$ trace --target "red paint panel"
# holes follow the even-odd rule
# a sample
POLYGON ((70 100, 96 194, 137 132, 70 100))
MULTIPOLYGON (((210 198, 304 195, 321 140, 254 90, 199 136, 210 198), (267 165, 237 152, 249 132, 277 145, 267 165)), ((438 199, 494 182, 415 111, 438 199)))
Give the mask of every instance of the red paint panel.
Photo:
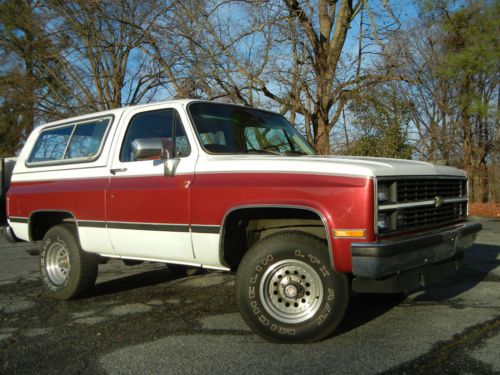
POLYGON ((106 195, 107 199, 107 221, 130 222, 157 223, 172 224, 189 224, 189 187, 192 180, 192 176, 182 175, 171 177, 158 176, 144 177, 128 177, 112 178, 106 195))
MULTIPOLYGON (((365 228, 367 215, 373 221, 371 213, 366 213, 366 198, 370 191, 371 180, 363 178, 357 178, 298 174, 233 173, 229 174, 205 174, 197 175, 191 190, 192 207, 191 216, 193 222, 204 224, 219 225, 226 212, 235 206, 276 204, 285 205, 299 205, 313 208, 322 213, 329 224, 334 225, 339 228, 365 228), (360 205, 364 205, 361 213, 358 209, 360 205)), ((373 194, 370 199, 373 206, 373 194)))
POLYGON ((52 181, 13 182, 9 189, 10 204, 8 216, 29 217, 32 212, 43 210, 55 210, 68 211, 74 214, 78 220, 105 220, 104 201, 104 194, 108 184, 109 178, 99 178, 97 179, 65 180, 52 181))
POLYGON ((373 196, 373 181, 368 178, 362 178, 298 174, 234 173, 226 174, 197 174, 191 190, 191 222, 199 224, 220 225, 225 214, 234 207, 249 205, 279 205, 302 206, 312 208, 319 212, 327 222, 328 230, 334 250, 334 260, 336 269, 342 272, 351 272, 351 264, 350 245, 353 240, 345 239, 339 240, 332 237, 331 229, 352 229, 365 228, 367 232, 367 240, 373 240, 373 196))

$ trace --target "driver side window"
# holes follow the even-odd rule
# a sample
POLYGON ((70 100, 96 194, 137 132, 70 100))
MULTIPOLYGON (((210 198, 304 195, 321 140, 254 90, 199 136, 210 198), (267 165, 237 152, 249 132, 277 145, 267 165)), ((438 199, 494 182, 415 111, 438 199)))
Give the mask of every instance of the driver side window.
POLYGON ((178 113, 173 109, 163 109, 139 113, 132 118, 129 124, 120 152, 120 162, 127 162, 134 161, 132 150, 132 143, 135 139, 144 138, 160 138, 164 144, 172 144, 175 149, 175 156, 184 157, 189 155, 191 151, 190 146, 185 131, 178 113))

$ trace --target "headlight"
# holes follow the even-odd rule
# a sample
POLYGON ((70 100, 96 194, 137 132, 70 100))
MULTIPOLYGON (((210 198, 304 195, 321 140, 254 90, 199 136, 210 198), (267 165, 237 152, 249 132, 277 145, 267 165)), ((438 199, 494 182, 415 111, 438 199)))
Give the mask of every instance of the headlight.
POLYGON ((389 217, 385 214, 383 213, 379 213, 378 216, 377 222, 378 230, 381 231, 387 230, 389 228, 389 224, 388 221, 389 217))
POLYGON ((378 189, 377 196, 378 202, 388 201, 389 199, 389 186, 387 185, 378 184, 378 189))
POLYGON ((378 209, 376 213, 375 220, 378 234, 382 233, 387 234, 396 229, 396 217, 397 211, 394 205, 397 201, 397 190, 396 181, 385 179, 377 180, 377 203, 378 209))

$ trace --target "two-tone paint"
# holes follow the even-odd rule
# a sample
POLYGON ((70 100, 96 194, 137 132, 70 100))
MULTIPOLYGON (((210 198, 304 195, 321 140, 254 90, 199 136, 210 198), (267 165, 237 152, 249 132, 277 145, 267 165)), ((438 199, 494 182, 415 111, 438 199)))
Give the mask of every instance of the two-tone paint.
MULTIPOLYGON (((313 211, 324 224, 334 267, 341 272, 351 272, 351 238, 338 238, 333 235, 333 230, 362 229, 366 235, 362 238, 355 238, 355 242, 376 241, 374 215, 376 204, 375 180, 377 176, 428 175, 463 176, 463 172, 453 168, 412 161, 373 158, 293 157, 270 155, 212 155, 205 152, 199 144, 185 107, 192 101, 182 100, 102 112, 100 116, 113 116, 114 120, 109 130, 99 158, 89 163, 34 166, 18 163, 14 171, 8 198, 9 224, 19 239, 34 240, 32 223, 48 212, 59 212, 66 218, 76 222, 81 245, 84 250, 106 256, 200 265, 210 268, 228 269, 221 255, 225 221, 229 213, 254 207, 285 208, 313 211), (181 159, 174 177, 165 177, 163 163, 158 160, 119 162, 119 151, 130 119, 138 113, 171 107, 179 113, 191 146, 191 153, 181 159)), ((55 122, 36 129, 28 140, 18 160, 26 160, 41 130, 61 123, 55 122)), ((77 120, 83 121, 90 116, 83 116, 77 120)))

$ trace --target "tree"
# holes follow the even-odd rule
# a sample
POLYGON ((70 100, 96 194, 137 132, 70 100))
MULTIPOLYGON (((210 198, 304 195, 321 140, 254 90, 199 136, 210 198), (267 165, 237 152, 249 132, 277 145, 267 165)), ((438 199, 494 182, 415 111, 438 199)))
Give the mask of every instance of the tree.
POLYGON ((458 109, 462 125, 461 132, 463 147, 463 167, 473 180, 473 195, 475 199, 486 202, 489 196, 488 187, 488 161, 494 148, 494 134, 498 119, 498 96, 499 87, 500 49, 500 2, 471 2, 466 6, 450 14, 442 10, 440 13, 443 20, 444 36, 443 44, 444 48, 444 57, 436 72, 438 76, 448 80, 453 78, 456 83, 456 94, 452 101, 458 109))
MULTIPOLYGON (((152 55, 161 56, 175 44, 186 48, 187 59, 181 58, 185 63, 181 83, 169 67, 164 68, 171 81, 175 83, 176 93, 183 93, 182 84, 193 83, 197 90, 188 90, 188 94, 209 98, 222 97, 247 105, 271 106, 289 114, 292 123, 298 123, 298 116, 308 138, 322 155, 331 153, 330 135, 339 118, 345 105, 356 91, 385 81, 403 79, 398 76, 388 76, 385 72, 365 74, 359 69, 351 69, 361 57, 349 55, 344 51, 349 29, 363 8, 370 16, 371 29, 378 45, 382 44, 375 14, 368 5, 368 1, 359 0, 355 2, 346 0, 332 2, 327 0, 309 1, 278 0, 249 2, 236 0, 228 2, 189 0, 175 3, 175 17, 180 28, 180 39, 160 38, 171 33, 171 22, 164 21, 165 27, 155 35, 151 34, 152 55)), ((384 0, 380 8, 393 15, 384 0)))
MULTIPOLYGON (((157 86, 157 78, 148 60, 138 52, 143 38, 126 24, 141 24, 146 30, 153 19, 155 9, 150 1, 126 0, 111 0, 92 2, 82 0, 73 2, 55 0, 50 2, 52 11, 57 15, 57 21, 52 24, 52 35, 64 51, 59 58, 66 77, 65 86, 61 89, 71 100, 66 103, 61 102, 64 110, 77 113, 117 108, 123 105, 138 103, 152 93, 157 86)), ((58 72, 50 71, 54 77, 58 72)))
POLYGON ((8 156, 14 154, 22 142, 34 127, 38 105, 37 95, 46 89, 42 65, 48 62, 47 52, 52 49, 51 42, 41 30, 41 26, 46 19, 43 8, 33 1, 7 1, 0 2, 0 63, 2 67, 0 73, 0 156, 8 156))
POLYGON ((432 161, 444 160, 450 164, 465 169, 471 182, 471 196, 473 200, 485 201, 494 198, 495 192, 494 165, 499 156, 495 144, 498 134, 499 66, 499 2, 485 1, 467 3, 442 0, 434 2, 425 2, 419 18, 412 26, 394 36, 390 44, 393 48, 385 50, 384 64, 398 74, 416 78, 410 83, 400 83, 399 87, 407 102, 413 104, 409 107, 414 131, 414 147, 420 158, 432 161))
POLYGON ((401 97, 398 86, 394 84, 387 84, 374 87, 362 92, 350 102, 348 109, 352 118, 351 129, 358 132, 358 136, 347 148, 346 153, 356 155, 411 159, 413 150, 409 143, 407 134, 411 119, 410 114, 411 104, 401 97))

